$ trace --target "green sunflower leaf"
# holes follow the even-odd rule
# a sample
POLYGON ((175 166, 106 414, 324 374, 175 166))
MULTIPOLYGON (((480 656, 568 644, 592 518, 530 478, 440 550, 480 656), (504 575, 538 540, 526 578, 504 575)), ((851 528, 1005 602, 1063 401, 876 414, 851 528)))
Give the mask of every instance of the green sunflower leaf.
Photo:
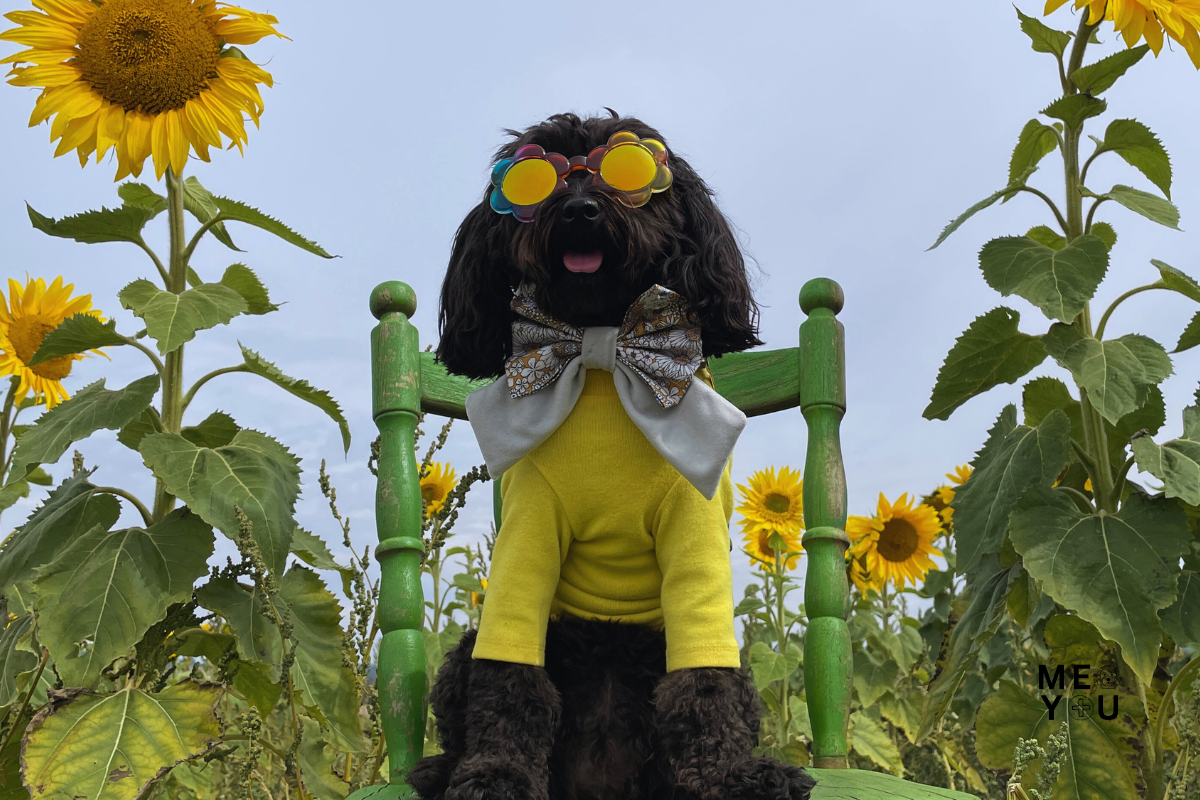
POLYGON ((1043 338, 1047 351, 1060 365, 1069 370, 1077 383, 1088 391, 1089 399, 1104 418, 1115 424, 1123 417, 1143 406, 1147 400, 1150 387, 1156 385, 1172 374, 1173 370, 1170 358, 1162 346, 1148 337, 1133 334, 1102 342, 1090 337, 1085 337, 1069 325, 1055 324, 1043 338))
POLYGON ((1200 392, 1197 392, 1197 403, 1183 410, 1183 433, 1181 437, 1158 445, 1147 435, 1135 435, 1132 444, 1133 450, 1139 469, 1150 473, 1164 484, 1164 490, 1167 497, 1178 497, 1191 506, 1200 506, 1200 392))
POLYGON ((246 313, 252 315, 263 315, 278 310, 279 306, 270 302, 268 291, 254 272, 244 265, 240 264, 235 264, 227 268, 220 283, 236 291, 246 303, 247 307, 246 313))
POLYGON ((34 426, 19 438, 14 454, 8 483, 23 479, 39 464, 55 464, 72 444, 87 438, 101 429, 118 430, 142 414, 158 391, 159 380, 157 375, 151 375, 133 382, 123 389, 112 391, 106 390, 103 379, 84 388, 71 398, 42 415, 34 426))
POLYGON ((301 236, 284 224, 241 202, 222 197, 212 197, 213 201, 223 217, 226 219, 252 225, 273 234, 287 242, 306 251, 325 258, 334 257, 316 243, 301 236))
POLYGON ((932 250, 936 248, 942 243, 969 219, 979 212, 993 205, 1002 199, 1012 196, 1023 187, 1028 179, 1036 170, 1036 166, 1027 168, 1015 181, 1011 180, 1009 186, 991 195, 968 209, 946 226, 935 242, 928 250, 932 250))
MULTIPOLYGON (((183 185, 183 197, 185 210, 193 215, 202 225, 207 224, 219 215, 220 211, 212 194, 200 184, 197 178, 193 176, 185 178, 183 185)), ((226 247, 237 252, 242 252, 233 242, 223 222, 218 222, 210 228, 210 232, 226 247)))
MULTIPOLYGON (((1145 717, 1136 697, 1121 696, 1119 703, 1121 713, 1112 721, 1100 718, 1096 710, 1076 716, 1067 706, 1071 699, 1065 697, 1056 706, 1053 718, 1042 698, 1033 696, 1011 681, 1001 680, 997 691, 982 702, 976 722, 976 750, 982 764, 991 769, 1012 770, 1014 750, 1019 739, 1036 739, 1044 746, 1049 736, 1057 732, 1064 721, 1068 726, 1069 744, 1063 766, 1053 792, 1054 800, 1107 800, 1138 797, 1139 779, 1132 765, 1138 762, 1141 736, 1133 720, 1145 717)), ((1034 759, 1023 773, 1028 788, 1034 788, 1042 760, 1034 759)), ((1107 713, 1111 713, 1112 699, 1105 697, 1107 713)))
POLYGON ((217 613, 227 620, 235 635, 239 654, 244 661, 264 663, 271 668, 269 677, 272 682, 278 682, 282 650, 279 632, 266 596, 256 584, 243 585, 231 578, 220 577, 212 579, 195 590, 197 602, 204 608, 217 613))
POLYGON ((238 292, 222 284, 205 284, 178 294, 161 290, 148 280, 138 279, 121 290, 118 296, 123 307, 145 321, 149 335, 156 341, 160 354, 168 354, 194 338, 197 331, 209 329, 228 322, 248 310, 247 303, 238 292))
POLYGON ((344 449, 348 452, 351 441, 351 436, 348 423, 339 405, 327 391, 317 389, 305 381, 289 377, 280 371, 275 365, 248 348, 240 344, 247 371, 266 379, 293 395, 315 406, 326 413, 338 426, 341 433, 344 449))
POLYGON ((1075 94, 1060 98, 1041 111, 1042 114, 1062 121, 1068 129, 1076 130, 1080 128, 1086 120, 1104 113, 1107 108, 1107 104, 1104 100, 1091 97, 1085 94, 1075 94))
POLYGON ((1168 288, 1185 296, 1194 301, 1200 303, 1200 283, 1183 272, 1160 260, 1152 259, 1151 263, 1159 270, 1162 283, 1168 288))
POLYGON ((299 493, 299 461, 276 440, 256 431, 240 430, 228 445, 213 449, 198 447, 180 435, 165 433, 146 436, 138 447, 148 468, 167 485, 167 489, 213 526, 235 542, 239 532, 234 506, 240 507, 252 523, 254 538, 268 567, 275 573, 283 572, 295 523, 293 516, 295 501, 299 493))
POLYGON ((1178 558, 1189 550, 1190 533, 1183 513, 1177 503, 1147 499, 1137 493, 1130 495, 1119 513, 1084 515, 1068 497, 1046 486, 1030 487, 1011 516, 1010 537, 1028 572, 1042 583, 1043 591, 1096 627, 1104 637, 1119 644, 1124 658, 1145 684, 1150 684, 1156 666, 1162 633, 1158 612, 1174 603, 1179 572, 1178 558))
POLYGON ((69 797, 96 800, 132 800, 143 795, 155 779, 175 765, 199 757, 220 744, 222 728, 214 710, 221 693, 217 686, 184 681, 156 695, 128 687, 111 694, 68 693, 72 700, 65 705, 60 701, 44 710, 32 722, 23 747, 24 777, 27 784, 38 788, 37 797, 69 797))
POLYGON ((955 533, 958 540, 957 566, 958 572, 968 572, 985 554, 999 552, 1008 530, 1010 513, 1030 485, 1050 485, 1067 465, 1070 452, 1071 423, 1066 413, 1052 409, 1036 427, 1018 426, 997 443, 989 443, 982 452, 971 478, 957 490, 953 500, 955 533))
POLYGON ((228 445, 241 428, 236 423, 230 416, 218 411, 211 414, 198 425, 186 427, 181 430, 181 435, 195 446, 214 449, 228 445))
POLYGON ((1025 425, 1034 426, 1039 424, 1054 410, 1062 410, 1071 422, 1071 435, 1073 439, 1083 442, 1082 410, 1079 402, 1072 397, 1068 388, 1062 381, 1048 377, 1034 379, 1024 386, 1022 398, 1025 425))
POLYGON ((342 647, 343 631, 341 624, 343 610, 316 573, 296 565, 290 569, 280 582, 280 596, 287 605, 295 626, 296 660, 292 675, 295 687, 302 692, 302 700, 307 708, 316 708, 329 725, 337 747, 347 752, 359 752, 365 748, 358 713, 360 702, 355 674, 345 666, 342 647))
POLYGON ((1032 49, 1036 52, 1053 54, 1061 58, 1072 38, 1072 34, 1056 30, 1049 27, 1036 18, 1026 15, 1017 9, 1021 30, 1032 40, 1032 49))
POLYGON ((1180 577, 1178 587, 1178 597, 1173 604, 1159 613, 1164 629, 1178 644, 1193 647, 1200 645, 1200 573, 1185 568, 1180 577))
POLYGON ((1046 360, 1046 351, 1039 338, 1018 331, 1019 312, 1003 307, 999 307, 975 319, 952 348, 939 372, 930 402, 922 415, 928 419, 948 419, 954 410, 970 399, 1002 383, 1013 383, 1046 360))
POLYGON ((1046 225, 1041 225, 1030 229, 1025 236, 1054 250, 1062 250, 1066 245, 1066 238, 1046 225))
POLYGON ((1200 345, 1200 312, 1197 312, 1182 333, 1173 353, 1180 353, 1200 345))
MULTIPOLYGON (((317 535, 303 528, 299 527, 294 531, 291 546, 292 553, 299 557, 303 562, 316 569, 334 571, 340 574, 344 592, 347 597, 351 597, 351 582, 355 573, 352 569, 343 566, 336 561, 327 544, 317 535)), ((481 586, 477 591, 483 591, 481 586)))
POLYGON ((117 438, 120 443, 133 450, 137 451, 141 441, 146 435, 164 432, 157 410, 148 407, 142 414, 125 425, 118 431, 117 438))
POLYGON ((308 717, 303 717, 304 730, 298 754, 299 772, 301 780, 308 793, 318 800, 343 800, 349 794, 350 786, 337 775, 333 768, 338 754, 335 747, 325 741, 325 734, 319 723, 308 717))
POLYGON ((1049 664, 1054 665, 1080 664, 1099 665, 1103 656, 1101 645, 1102 637, 1096 627, 1077 615, 1059 613, 1048 620, 1044 628, 1043 637, 1050 652, 1049 664))
POLYGON ((1007 597, 1012 583, 1020 574, 1019 566, 1004 568, 995 554, 989 554, 980 560, 978 569, 961 598, 967 604, 960 617, 952 620, 953 626, 937 660, 937 673, 930 685, 916 737, 920 741, 931 732, 947 712, 977 661, 981 646, 992 638, 1005 616, 1007 597))
POLYGON ((19 641, 30 631, 33 619, 32 615, 25 615, 17 619, 5 622, 6 626, 0 634, 0 706, 8 706, 20 698, 20 688, 18 684, 18 676, 35 669, 39 663, 39 658, 32 653, 18 647, 19 641))
POLYGON ((6 540, 0 552, 0 593, 11 598, 10 589, 15 584, 32 579, 35 575, 35 570, 52 561, 79 537, 94 528, 109 529, 116 523, 121 513, 120 503, 111 495, 97 493, 85 476, 76 476, 66 481, 54 491, 29 519, 6 540))
POLYGON ((904 766, 897 746, 881 723, 862 711, 855 711, 851 715, 852 734, 851 743, 855 753, 866 757, 877 765, 894 774, 903 774, 904 766))
POLYGON ((1146 192, 1123 185, 1116 185, 1100 198, 1114 201, 1150 220, 1175 230, 1180 230, 1178 226, 1180 216, 1177 207, 1169 201, 1146 192))
POLYGON ((1110 224, 1103 222, 1093 223, 1090 233, 1100 239, 1110 251, 1114 248, 1117 242, 1118 238, 1116 231, 1110 224))
POLYGON ((138 643, 148 628, 163 617, 171 604, 190 599, 194 581, 207 572, 206 562, 213 550, 214 536, 209 524, 182 508, 151 527, 109 531, 98 526, 84 534, 52 562, 40 568, 33 587, 39 598, 38 637, 53 656, 56 669, 68 686, 92 686, 106 666, 138 643))
MULTIPOLYGON (((865 649, 857 649, 853 655, 853 686, 863 707, 869 707, 873 705, 894 688, 899 672, 899 665, 893 659, 881 659, 865 649)), ((755 644, 767 647, 765 643, 759 642, 755 644)))
POLYGON ((1109 260, 1109 250, 1100 239, 1090 234, 1078 238, 1059 251, 1026 237, 1003 237, 987 243, 979 254, 980 266, 987 284, 1005 296, 1015 294, 1035 305, 1050 319, 1069 322, 1075 319, 1093 296, 1107 271, 1109 260))
POLYGON ((1102 93, 1108 89, 1132 67, 1140 61, 1150 49, 1147 44, 1132 48, 1122 50, 1095 63, 1078 69, 1069 75, 1071 80, 1083 93, 1094 96, 1102 93))
POLYGON ((106 208, 56 220, 42 215, 27 204, 28 215, 35 228, 51 236, 70 239, 83 243, 128 242, 143 245, 141 230, 158 212, 136 205, 127 205, 111 210, 106 208))
POLYGON ((1138 121, 1130 119, 1114 120, 1107 128, 1104 139, 1095 153, 1115 152, 1129 164, 1139 171, 1169 198, 1172 179, 1172 170, 1169 155, 1160 141, 1148 127, 1138 121))
POLYGON ((1110 451, 1110 461, 1115 468, 1125 461, 1132 437, 1143 432, 1152 436, 1160 430, 1166 421, 1166 410, 1164 398, 1159 386, 1149 386, 1147 392, 1146 402, 1138 409, 1124 416, 1114 425, 1104 420, 1110 451))
POLYGON ((111 320, 106 323, 89 314, 81 313, 67 318, 54 329, 48 332, 37 350, 29 360, 28 366, 35 366, 57 358, 87 352, 98 348, 125 345, 129 343, 116 331, 116 320, 111 320))
POLYGON ((133 182, 128 182, 118 186, 118 194, 125 206, 132 206, 150 211, 155 217, 168 209, 168 203, 166 198, 160 195, 148 186, 144 184, 133 182))
MULTIPOLYGON (((1057 132, 1037 119, 1033 119, 1026 123, 1020 134, 1019 139, 1010 159, 1009 176, 1010 186, 1023 178, 1027 170, 1035 169, 1045 156, 1057 149, 1059 140, 1057 132)), ((1011 199, 1011 195, 1004 198, 1004 203, 1011 199)))

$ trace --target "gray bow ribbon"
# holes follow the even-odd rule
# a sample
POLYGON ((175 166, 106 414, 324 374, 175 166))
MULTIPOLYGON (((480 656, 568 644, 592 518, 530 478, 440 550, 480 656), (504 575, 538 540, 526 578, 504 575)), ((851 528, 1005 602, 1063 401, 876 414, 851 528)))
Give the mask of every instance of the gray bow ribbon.
POLYGON ((584 388, 587 368, 612 372, 617 393, 625 411, 655 449, 709 500, 713 497, 734 446, 747 420, 744 414, 704 382, 691 379, 700 362, 699 330, 690 321, 680 295, 658 285, 647 291, 632 305, 621 327, 576 328, 553 319, 536 308, 529 287, 520 287, 512 305, 521 318, 513 324, 514 354, 506 366, 506 376, 467 396, 466 410, 490 473, 498 476, 547 439, 569 416, 584 388))

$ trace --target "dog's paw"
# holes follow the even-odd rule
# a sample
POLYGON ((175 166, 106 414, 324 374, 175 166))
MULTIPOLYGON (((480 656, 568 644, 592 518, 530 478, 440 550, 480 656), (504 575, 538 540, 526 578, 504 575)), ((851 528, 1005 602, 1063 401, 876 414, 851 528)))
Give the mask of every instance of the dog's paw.
POLYGON ((451 777, 449 786, 444 795, 444 800, 546 800, 548 793, 547 786, 537 787, 527 772, 510 762, 505 763, 498 760, 469 759, 460 764, 451 777))
POLYGON ((408 774, 407 781, 414 789, 422 800, 442 800, 448 785, 451 773, 455 766, 457 759, 449 753, 442 753, 437 755, 426 757, 417 762, 408 774))
POLYGON ((753 758, 737 764, 730 769, 725 781, 728 800, 808 800, 815 781, 800 768, 769 758, 753 758))

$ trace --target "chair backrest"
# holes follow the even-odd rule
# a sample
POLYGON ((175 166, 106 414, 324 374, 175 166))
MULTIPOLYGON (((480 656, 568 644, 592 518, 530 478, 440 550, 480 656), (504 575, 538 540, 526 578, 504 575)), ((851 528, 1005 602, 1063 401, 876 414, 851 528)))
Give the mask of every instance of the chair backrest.
MULTIPOLYGON (((807 528, 803 541, 807 555, 805 597, 808 625, 805 640, 805 675, 807 702, 813 734, 813 766, 820 768, 845 768, 852 679, 850 638, 846 623, 850 598, 845 567, 846 488, 839 433, 845 406, 843 325, 835 319, 843 304, 842 289, 831 279, 814 279, 803 286, 799 302, 808 319, 800 325, 799 347, 726 355, 709 363, 717 390, 750 417, 800 407, 808 426, 804 497, 807 528)), ((423 601, 420 577, 422 504, 413 441, 419 412, 465 419, 465 396, 483 384, 448 374, 431 353, 421 352, 418 334, 409 321, 416 308, 416 293, 402 282, 387 282, 374 289, 370 308, 380 323, 372 333, 374 417, 381 436, 377 498, 377 525, 380 542, 376 552, 382 569, 379 617, 383 637, 377 670, 392 784, 400 784, 423 751, 426 680, 425 655, 421 633, 423 601)))

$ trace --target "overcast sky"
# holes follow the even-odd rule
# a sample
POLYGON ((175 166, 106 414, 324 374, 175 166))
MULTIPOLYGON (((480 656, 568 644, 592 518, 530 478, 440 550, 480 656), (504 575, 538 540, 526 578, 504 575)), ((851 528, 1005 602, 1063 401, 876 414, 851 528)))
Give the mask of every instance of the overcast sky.
MULTIPOLYGON (((968 403, 947 423, 921 419, 939 366, 952 343, 973 318, 1003 303, 1021 310, 1023 330, 1040 334, 1048 323, 1024 300, 999 298, 981 279, 975 254, 987 240, 1049 221, 1039 201, 1024 197, 975 218, 935 252, 925 252, 949 218, 1006 184, 1008 157, 1024 122, 1060 94, 1053 57, 1031 52, 1008 0, 924 0, 918 3, 649 2, 640 4, 323 2, 293 0, 251 8, 276 14, 290 41, 265 41, 247 50, 275 76, 260 130, 252 132, 246 155, 217 152, 211 165, 193 160, 187 170, 212 190, 261 207, 342 257, 325 262, 251 229, 233 229, 244 256, 211 241, 199 250, 193 266, 209 281, 236 260, 253 267, 285 306, 275 315, 239 319, 187 347, 188 378, 237 362, 239 338, 291 374, 333 391, 350 419, 355 443, 344 458, 336 426, 313 409, 252 376, 229 376, 203 390, 188 421, 194 424, 215 407, 278 438, 303 458, 306 471, 298 518, 341 550, 315 484, 318 461, 327 458, 357 542, 374 542, 374 481, 364 466, 371 440, 368 294, 378 282, 400 278, 416 288, 423 343, 436 338, 436 299, 456 226, 481 195, 503 128, 523 128, 555 112, 599 113, 606 106, 647 121, 708 180, 758 268, 757 295, 763 306, 762 337, 771 349, 796 345, 799 289, 810 277, 831 276, 846 289, 848 408, 843 430, 851 513, 869 514, 877 494, 928 493, 956 465, 969 460, 1004 403, 1019 402, 1019 387, 1004 387, 968 403)), ((129 333, 139 328, 115 300, 121 286, 154 271, 133 245, 84 245, 46 237, 29 227, 24 202, 54 218, 116 201, 112 163, 80 169, 74 155, 54 160, 47 127, 25 128, 36 92, 0 85, 0 277, 64 275, 129 333)), ((1114 223, 1121 237, 1099 303, 1156 278, 1150 257, 1200 276, 1195 219, 1200 218, 1199 76, 1179 47, 1144 62, 1108 94, 1112 118, 1137 117, 1158 133, 1172 153, 1183 233, 1169 231, 1110 204, 1099 217, 1114 223)), ((803 466, 806 432, 798 410, 751 421, 735 452, 735 479, 768 465, 803 466)), ((1110 332, 1144 332, 1172 347, 1195 308, 1184 298, 1157 292, 1138 296, 1113 317, 1110 332)), ((138 458, 105 431, 81 447, 103 484, 151 488, 138 458)), ((148 372, 140 354, 118 352, 77 366, 67 385, 73 391, 102 376, 115 388, 148 372)), ((1181 430, 1180 413, 1200 379, 1199 349, 1175 358, 1176 375, 1166 382, 1169 437, 1181 430)), ((1111 155, 1092 169, 1093 189, 1120 183, 1153 187, 1111 155)), ((467 424, 460 424, 444 453, 461 473, 481 460, 467 424)), ((490 519, 488 496, 480 492, 460 529, 477 537, 490 519)), ((1062 190, 1058 162, 1049 158, 1035 181, 1057 196, 1062 190)), ((1048 22, 1072 31, 1078 20, 1064 7, 1048 22)), ((28 514, 28 502, 3 516, 6 530, 28 514)), ((1039 15, 1041 0, 1019 0, 1022 11, 1039 15)), ((1101 51, 1117 47, 1107 25, 1101 51)), ((749 571, 736 557, 739 585, 749 571)))

